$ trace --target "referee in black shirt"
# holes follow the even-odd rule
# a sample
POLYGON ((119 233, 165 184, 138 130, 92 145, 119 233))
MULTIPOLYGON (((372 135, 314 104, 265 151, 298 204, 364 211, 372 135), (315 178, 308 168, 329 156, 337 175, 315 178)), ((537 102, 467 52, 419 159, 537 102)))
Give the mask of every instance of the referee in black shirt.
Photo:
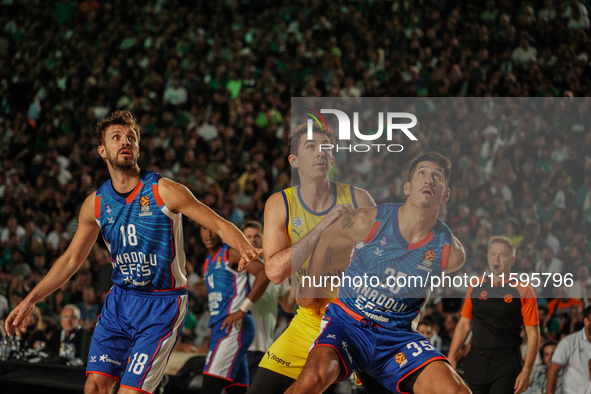
POLYGON ((455 359, 471 329, 473 333, 470 350, 465 360, 464 377, 473 394, 518 394, 523 392, 529 387, 529 381, 539 346, 539 321, 536 296, 532 287, 510 279, 511 268, 515 261, 515 249, 511 240, 505 237, 494 236, 489 240, 487 260, 493 279, 492 285, 488 274, 482 277, 478 286, 469 288, 462 310, 460 320, 454 332, 448 358, 454 369, 456 364, 455 359), (525 362, 522 362, 520 347, 522 340, 520 333, 523 325, 527 334, 527 351, 525 362))

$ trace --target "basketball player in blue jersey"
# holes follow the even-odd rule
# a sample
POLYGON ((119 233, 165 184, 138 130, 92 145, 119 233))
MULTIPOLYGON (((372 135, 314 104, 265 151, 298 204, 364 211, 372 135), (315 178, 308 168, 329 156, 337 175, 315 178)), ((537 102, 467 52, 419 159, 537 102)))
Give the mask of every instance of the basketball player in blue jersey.
POLYGON ((403 188, 408 200, 403 204, 386 204, 372 208, 361 208, 350 213, 325 230, 318 242, 310 261, 310 273, 323 272, 334 250, 354 245, 349 266, 343 277, 337 300, 326 307, 320 334, 316 340, 300 377, 286 393, 321 393, 332 383, 345 378, 354 371, 361 371, 376 379, 382 386, 396 393, 434 394, 441 393, 470 393, 469 389, 449 364, 444 356, 414 329, 421 309, 428 299, 430 284, 429 276, 457 270, 463 265, 465 258, 463 247, 445 224, 438 219, 439 206, 451 196, 448 185, 451 168, 449 160, 434 151, 417 156, 411 163, 408 179, 403 188), (406 283, 399 278, 421 277, 425 282, 406 283), (365 277, 378 277, 376 281, 363 282, 365 277))
POLYGON ((68 249, 55 263, 45 277, 11 313, 5 321, 6 331, 11 335, 25 330, 24 323, 26 316, 32 312, 35 304, 63 285, 81 266, 100 233, 109 249, 113 268, 112 280, 114 285, 106 298, 94 332, 89 355, 85 394, 110 393, 116 381, 120 379, 119 393, 151 393, 155 391, 163 375, 169 357, 178 338, 187 313, 187 283, 183 245, 182 214, 214 231, 241 254, 242 263, 251 261, 260 255, 261 250, 253 248, 239 230, 196 199, 186 187, 165 178, 154 172, 140 169, 137 163, 139 152, 140 127, 129 111, 117 111, 97 125, 98 152, 106 162, 111 178, 86 199, 80 211, 78 229, 68 249))
MULTIPOLYGON (((297 289, 296 298, 299 308, 289 326, 267 351, 260 363, 257 373, 249 389, 250 394, 272 394, 283 393, 298 378, 304 367, 310 348, 319 331, 324 308, 337 294, 332 294, 322 298, 302 291, 300 280, 308 268, 308 260, 321 234, 339 218, 350 212, 353 208, 375 206, 375 202, 367 191, 353 186, 329 181, 329 173, 335 161, 330 150, 320 150, 320 144, 334 144, 334 133, 329 129, 313 126, 312 139, 307 138, 307 123, 297 126, 290 140, 290 165, 297 170, 301 183, 274 194, 265 203, 265 224, 263 249, 265 254, 265 268, 268 278, 278 285, 293 274, 292 285, 297 289)), ((335 253, 331 270, 345 269, 349 261, 350 248, 335 253)), ((359 376, 367 392, 374 394, 387 392, 372 379, 359 376)))
POLYGON ((203 272, 208 292, 208 304, 210 315, 209 326, 212 330, 210 340, 209 351, 207 355, 201 394, 220 394, 224 389, 227 394, 245 393, 249 385, 249 374, 247 360, 247 351, 254 338, 255 332, 254 320, 249 309, 264 292, 269 282, 265 274, 264 267, 260 261, 251 261, 245 271, 237 272, 241 255, 223 242, 218 235, 201 225, 201 238, 209 253, 206 259, 203 272), (248 273, 256 277, 250 292, 248 273))

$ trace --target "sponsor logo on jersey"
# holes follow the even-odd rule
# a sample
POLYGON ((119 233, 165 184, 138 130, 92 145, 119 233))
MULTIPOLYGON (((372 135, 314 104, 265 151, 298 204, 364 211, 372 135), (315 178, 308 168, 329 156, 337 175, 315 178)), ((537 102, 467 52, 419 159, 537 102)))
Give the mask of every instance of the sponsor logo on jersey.
POLYGON ((342 346, 347 355, 348 358, 351 363, 353 362, 353 359, 349 352, 348 347, 348 346, 347 342, 343 341, 342 342, 342 346))
POLYGON ((121 362, 116 360, 110 359, 108 355, 106 354, 104 354, 100 356, 100 361, 103 362, 108 362, 116 365, 119 366, 121 365, 121 362))
POLYGON ((108 224, 113 224, 114 222, 114 217, 109 217, 107 218, 108 224))
POLYGON ((480 297, 477 299, 483 300, 487 300, 487 291, 483 290, 480 294, 480 297))
POLYGON ((395 355, 395 360, 401 369, 405 364, 409 363, 408 362, 408 360, 405 355, 401 352, 400 352, 395 355))
POLYGON ((289 367, 291 363, 291 361, 287 361, 282 359, 278 357, 273 353, 270 353, 270 351, 267 351, 267 356, 268 360, 271 360, 281 365, 284 365, 289 367))
POLYGON ((383 255, 384 250, 382 249, 380 249, 376 247, 376 250, 374 252, 375 255, 382 257, 383 255))
POLYGON ((327 338, 331 339, 335 339, 336 341, 336 335, 332 334, 327 334, 327 338))
POLYGON ((96 362, 96 358, 97 358, 96 356, 92 356, 91 355, 90 360, 89 362, 94 363, 92 362, 96 362))
POLYGON ((387 245, 388 240, 388 236, 387 235, 383 235, 378 242, 379 242, 379 245, 383 247, 387 245))
POLYGON ((504 299, 505 303, 511 303, 513 299, 513 296, 510 294, 506 294, 503 299, 504 299))
POLYGON ((303 224, 303 219, 300 217, 295 217, 292 221, 292 226, 295 228, 300 228, 303 224))
POLYGON ((216 260, 215 270, 216 269, 217 269, 221 267, 221 263, 222 259, 220 255, 216 260))
POLYGON ((111 204, 106 204, 105 207, 105 213, 106 211, 107 215, 111 215, 113 211, 112 212, 112 208, 111 204))

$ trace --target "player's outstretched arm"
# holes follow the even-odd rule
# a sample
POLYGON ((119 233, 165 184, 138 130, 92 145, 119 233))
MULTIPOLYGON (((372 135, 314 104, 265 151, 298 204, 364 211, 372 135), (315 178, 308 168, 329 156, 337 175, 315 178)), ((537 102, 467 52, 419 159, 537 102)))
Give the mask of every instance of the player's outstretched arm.
POLYGON ((450 273, 454 272, 458 270, 462 267, 465 262, 466 258, 466 254, 463 246, 460 242, 456 237, 452 235, 452 239, 449 257, 448 261, 447 272, 450 273))
MULTIPOLYGON (((355 210, 336 221, 334 225, 329 227, 321 236, 311 256, 308 271, 310 277, 322 277, 327 274, 330 262, 334 251, 353 246, 364 240, 369 233, 375 220, 377 212, 377 208, 373 207, 368 207, 355 210)), ((319 288, 320 292, 313 296, 317 297, 330 298, 334 296, 326 289, 319 288)), ((319 283, 318 278, 315 282, 319 283)))
POLYGON ((24 324, 26 316, 33 311, 35 304, 65 284, 74 274, 79 268, 87 257, 96 240, 100 229, 95 220, 95 192, 87 198, 82 206, 80 211, 78 228, 68 248, 65 252, 55 263, 44 278, 14 310, 10 314, 6 320, 5 324, 5 328, 8 335, 16 334, 25 332, 26 328, 24 324))
MULTIPOLYGON (((263 263, 257 259, 255 259, 248 264, 245 268, 249 273, 255 276, 255 280, 249 294, 240 309, 226 317, 221 326, 221 330, 228 326, 229 330, 233 324, 235 327, 237 323, 242 321, 242 320, 250 308, 260 297, 265 291, 269 283, 269 279, 266 276, 263 263)), ((231 267, 238 267, 239 261, 241 256, 235 249, 229 249, 228 255, 229 261, 231 267)))
POLYGON ((158 186, 160 197, 169 210, 175 213, 179 212, 219 235, 229 246, 240 252, 241 256, 240 268, 258 257, 262 253, 262 249, 253 248, 244 235, 235 225, 221 217, 208 207, 196 199, 189 189, 183 185, 165 178, 160 178, 158 182, 158 186))
POLYGON ((265 271, 270 280, 275 284, 279 284, 303 265, 314 248, 322 232, 338 219, 352 210, 351 204, 345 204, 335 205, 325 217, 312 229, 297 242, 292 245, 286 226, 287 214, 282 194, 279 192, 272 195, 266 202, 264 215, 265 227, 263 237, 263 246, 265 258, 265 271))
POLYGON ((448 354, 448 359, 451 365, 455 369, 456 367, 456 358, 458 354, 466 340, 471 330, 472 326, 472 319, 461 316, 453 335, 452 340, 448 354))
POLYGON ((515 382, 514 390, 514 394, 519 394, 527 390, 530 382, 530 378, 534 365, 536 356, 539 349, 540 334, 539 325, 534 326, 524 326, 527 336, 527 351, 523 367, 515 382))

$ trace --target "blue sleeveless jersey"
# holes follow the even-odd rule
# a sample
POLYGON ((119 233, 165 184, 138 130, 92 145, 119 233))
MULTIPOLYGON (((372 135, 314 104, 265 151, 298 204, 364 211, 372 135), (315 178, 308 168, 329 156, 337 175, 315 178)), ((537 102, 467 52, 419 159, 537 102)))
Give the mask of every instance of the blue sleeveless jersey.
POLYGON ((229 315, 239 310, 242 303, 248 294, 250 290, 247 270, 238 272, 228 266, 228 254, 229 246, 225 243, 216 254, 215 256, 209 255, 206 259, 203 271, 208 291, 208 305, 210 313, 209 327, 211 327, 229 315))
POLYGON ((398 209, 403 204, 385 204, 378 207, 375 221, 367 237, 353 248, 350 265, 344 274, 343 281, 339 290, 337 303, 373 321, 380 326, 398 330, 409 330, 414 328, 418 322, 418 316, 430 294, 431 276, 440 276, 442 271, 446 269, 449 255, 452 234, 449 228, 440 219, 426 238, 416 243, 410 244, 401 236, 398 224, 398 209))
POLYGON ((120 197, 113 189, 111 179, 98 188, 95 200, 95 218, 101 229, 101 234, 109 250, 113 267, 112 282, 123 288, 147 292, 172 290, 185 288, 187 283, 185 267, 186 262, 183 245, 182 215, 173 213, 165 206, 158 192, 158 181, 161 175, 151 171, 143 170, 138 185, 127 198, 120 197))

